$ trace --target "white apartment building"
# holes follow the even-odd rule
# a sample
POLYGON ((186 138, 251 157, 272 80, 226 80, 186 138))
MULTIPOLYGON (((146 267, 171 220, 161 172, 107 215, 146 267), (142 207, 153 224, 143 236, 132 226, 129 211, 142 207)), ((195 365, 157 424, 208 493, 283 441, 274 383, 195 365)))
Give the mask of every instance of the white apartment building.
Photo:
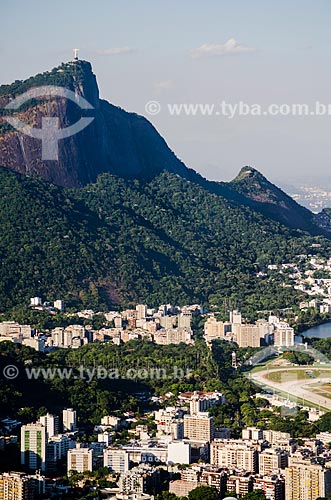
POLYGON ((242 320, 242 316, 240 311, 236 310, 232 310, 231 312, 230 310, 230 323, 233 324, 241 324, 242 320))
POLYGON ((117 473, 122 474, 126 473, 129 469, 130 458, 130 454, 128 451, 120 449, 113 449, 109 448, 104 450, 103 455, 103 463, 104 467, 108 467, 110 472, 114 472, 117 473))
POLYGON ((106 431, 103 432, 98 434, 98 442, 101 443, 105 443, 105 444, 107 447, 111 445, 112 443, 112 434, 106 431))
POLYGON ((120 418, 110 415, 108 415, 101 418, 101 426, 104 427, 108 427, 113 429, 114 430, 118 430, 120 426, 121 420, 120 418))
POLYGON ((71 408, 69 408, 63 410, 63 428, 64 432, 73 432, 77 430, 77 416, 76 411, 71 408))
POLYGON ((137 314, 136 315, 136 319, 141 320, 141 319, 145 319, 147 315, 147 305, 143 304, 140 304, 136 305, 136 310, 137 314))
POLYGON ((274 445, 281 441, 287 441, 287 445, 291 439, 291 437, 290 433, 283 432, 279 431, 269 430, 263 430, 263 439, 267 441, 272 445, 274 445))
POLYGON ((176 441, 168 444, 168 464, 190 464, 191 460, 191 447, 189 443, 182 441, 176 441))
POLYGON ((54 303, 54 308, 58 309, 61 312, 65 311, 64 310, 64 301, 62 300, 55 300, 54 303))
POLYGON ((76 448, 68 450, 67 457, 67 469, 68 473, 71 471, 81 472, 88 471, 93 471, 93 450, 90 448, 84 447, 80 444, 76 444, 76 448))
POLYGON ((76 447, 76 441, 73 440, 68 436, 64 434, 58 434, 49 439, 49 442, 54 444, 56 450, 56 454, 57 460, 64 459, 67 455, 68 450, 76 447))
POLYGON ((263 438, 263 433, 262 429, 259 429, 255 427, 248 427, 242 430, 242 439, 245 440, 262 440, 263 438))
POLYGON ((210 463, 219 467, 238 469, 253 472, 258 472, 258 453, 257 449, 249 444, 246 444, 241 441, 232 440, 224 441, 225 440, 216 440, 211 443, 210 452, 210 463))
POLYGON ((288 465, 288 453, 284 450, 276 449, 272 448, 270 449, 266 449, 259 454, 259 473, 262 475, 267 475, 280 472, 281 469, 285 469, 288 465))
POLYGON ((46 429, 46 433, 47 431, 48 438, 55 436, 59 433, 59 417, 48 413, 45 415, 40 417, 39 421, 46 429))
POLYGON ((30 423, 21 427, 21 464, 32 470, 37 470, 46 471, 46 447, 47 437, 46 428, 40 423, 30 423))
POLYGON ((277 324, 277 325, 274 332, 274 345, 277 346, 285 346, 287 347, 294 346, 294 329, 290 327, 287 323, 283 323, 281 322, 277 324))

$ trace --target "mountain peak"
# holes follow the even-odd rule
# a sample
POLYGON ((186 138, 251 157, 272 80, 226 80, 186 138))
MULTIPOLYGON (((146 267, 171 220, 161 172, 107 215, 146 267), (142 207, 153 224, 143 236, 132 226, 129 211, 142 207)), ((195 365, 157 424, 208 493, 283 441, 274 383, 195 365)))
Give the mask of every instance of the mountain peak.
MULTIPOLYGON (((189 177, 191 172, 174 154, 163 139, 148 120, 134 113, 129 113, 99 98, 99 92, 96 78, 88 61, 74 60, 23 81, 17 81, 10 85, 0 86, 0 107, 5 107, 10 100, 34 87, 49 85, 64 87, 85 98, 94 108, 88 115, 94 117, 93 121, 80 132, 58 142, 59 155, 56 161, 42 160, 41 141, 18 132, 6 124, 0 126, 0 165, 20 173, 39 176, 48 181, 64 187, 80 187, 95 180, 100 173, 107 172, 126 178, 136 178, 149 179, 154 177, 164 170, 189 177)), ((59 117, 61 129, 74 124, 84 113, 77 104, 67 99, 52 98, 45 102, 33 100, 23 110, 19 109, 17 113, 21 121, 28 123, 35 128, 41 128, 42 117, 59 117)))
POLYGON ((75 86, 89 83, 93 83, 97 87, 96 78, 93 73, 91 63, 83 60, 75 60, 71 61, 65 62, 51 70, 40 73, 25 80, 17 80, 12 84, 0 86, 0 97, 8 97, 12 98, 25 92, 34 87, 49 85, 60 86, 70 88, 72 91, 75 86))
POLYGON ((261 179, 267 180, 263 174, 261 172, 254 168, 250 166, 243 166, 240 171, 233 181, 231 182, 238 182, 248 178, 253 179, 258 179, 263 180, 261 179))
POLYGON ((240 171, 236 178, 230 184, 233 189, 245 197, 246 203, 254 209, 259 211, 268 217, 278 221, 292 228, 299 228, 313 232, 318 232, 312 220, 312 213, 307 209, 300 205, 283 191, 267 179, 264 175, 254 168, 249 166, 244 166, 240 171))

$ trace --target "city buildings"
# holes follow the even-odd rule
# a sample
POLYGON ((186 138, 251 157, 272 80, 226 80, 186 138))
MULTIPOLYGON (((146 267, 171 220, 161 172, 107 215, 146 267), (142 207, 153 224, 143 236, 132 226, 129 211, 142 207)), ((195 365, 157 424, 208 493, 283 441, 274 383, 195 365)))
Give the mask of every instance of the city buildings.
POLYGON ((0 476, 0 496, 1 500, 28 500, 31 489, 31 483, 24 473, 2 473, 0 476))
POLYGON ((38 474, 34 475, 30 475, 20 472, 5 472, 0 474, 0 500, 32 500, 45 494, 45 477, 38 474))
POLYGON ((185 328, 175 328, 161 329, 154 333, 153 337, 156 344, 161 345, 178 344, 183 343, 188 344, 192 344, 194 343, 192 330, 189 328, 183 327, 185 328))
POLYGON ((253 486, 253 490, 261 490, 264 494, 267 500, 285 500, 285 483, 284 478, 276 475, 271 475, 263 477, 254 477, 253 486))
POLYGON ((225 322, 219 321, 213 316, 207 317, 204 327, 204 337, 207 342, 211 342, 216 339, 220 339, 225 338, 227 333, 231 331, 232 326, 230 322, 225 322))
POLYGON ((147 465, 140 464, 140 465, 121 475, 119 481, 119 487, 122 494, 127 495, 133 493, 145 493, 154 486, 158 485, 160 481, 160 472, 157 468, 147 465))

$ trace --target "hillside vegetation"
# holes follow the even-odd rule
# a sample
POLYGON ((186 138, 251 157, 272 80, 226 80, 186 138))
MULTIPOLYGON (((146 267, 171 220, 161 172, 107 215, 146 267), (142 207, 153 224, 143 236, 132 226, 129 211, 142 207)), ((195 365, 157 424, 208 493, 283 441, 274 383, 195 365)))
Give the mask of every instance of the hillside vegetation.
POLYGON ((123 306, 142 301, 150 304, 200 302, 219 306, 227 296, 248 309, 270 308, 286 306, 299 298, 296 292, 255 275, 268 264, 288 261, 298 254, 316 252, 327 254, 330 250, 330 242, 322 237, 313 237, 299 231, 293 231, 247 208, 238 206, 175 174, 164 172, 148 183, 136 180, 125 180, 109 174, 102 174, 95 183, 80 189, 65 190, 32 177, 27 177, 0 168, 0 254, 1 264, 0 287, 0 310, 4 311, 16 305, 27 303, 31 296, 40 295, 51 300, 61 297, 72 307, 85 306, 104 309, 110 306, 123 306), (318 241, 322 248, 312 249, 311 244, 318 241))

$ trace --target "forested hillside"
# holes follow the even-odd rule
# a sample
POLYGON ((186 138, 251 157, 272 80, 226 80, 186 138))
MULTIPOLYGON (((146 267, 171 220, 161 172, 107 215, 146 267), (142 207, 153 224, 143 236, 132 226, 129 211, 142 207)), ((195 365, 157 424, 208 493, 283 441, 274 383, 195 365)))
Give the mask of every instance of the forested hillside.
POLYGON ((122 179, 110 174, 102 174, 95 183, 80 189, 65 190, 35 178, 0 169, 0 252, 1 264, 0 287, 0 310, 3 311, 18 304, 28 303, 29 296, 40 295, 51 300, 62 296, 71 307, 85 306, 103 308, 140 301, 154 305, 166 302, 199 302, 218 305, 227 297, 239 302, 245 308, 282 307, 298 299, 297 293, 255 275, 268 264, 284 262, 299 254, 315 252, 327 254, 331 246, 328 240, 289 229, 247 208, 238 206, 175 174, 165 172, 149 182, 122 179), (322 246, 316 250, 310 247, 317 240, 322 246))

